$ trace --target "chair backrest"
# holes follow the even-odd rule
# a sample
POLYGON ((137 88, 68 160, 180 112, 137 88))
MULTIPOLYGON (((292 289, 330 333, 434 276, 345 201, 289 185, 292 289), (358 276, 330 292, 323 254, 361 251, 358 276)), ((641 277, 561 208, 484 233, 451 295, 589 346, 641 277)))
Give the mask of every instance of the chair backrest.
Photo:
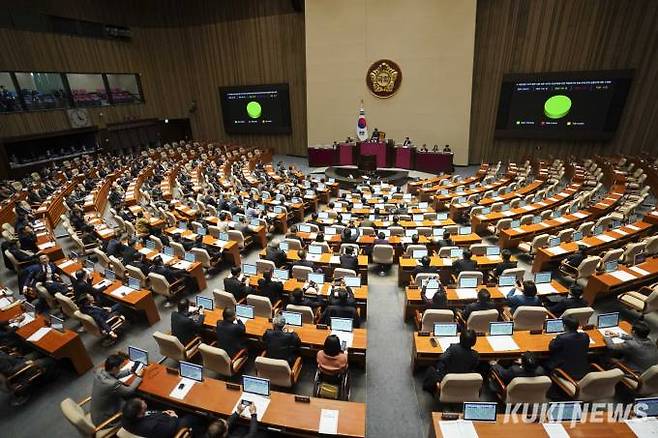
POLYGON ((167 297, 171 297, 172 295, 170 285, 169 283, 163 275, 151 272, 148 276, 150 283, 150 289, 154 292, 160 295, 167 297))
POLYGON ((655 287, 649 295, 645 300, 643 313, 650 313, 655 311, 658 310, 658 287, 655 287))
POLYGON ((254 315, 259 317, 272 318, 273 314, 273 308, 269 298, 267 297, 251 294, 246 296, 247 304, 254 306, 254 315))
POLYGON ((482 256, 486 254, 486 248, 490 246, 491 245, 478 243, 479 244, 471 244, 469 248, 473 255, 476 256, 482 256))
POLYGON ((648 255, 655 255, 658 251, 658 236, 652 236, 645 239, 645 253, 648 255))
POLYGON ((405 232, 403 227, 399 226, 391 226, 389 228, 391 236, 404 236, 405 232))
POLYGON ((302 249, 302 247, 301 242, 297 239, 291 238, 287 238, 283 240, 288 244, 288 248, 291 250, 297 250, 302 249))
POLYGON ((470 313, 467 322, 467 328, 475 331, 481 333, 486 333, 489 327, 489 323, 492 322, 498 321, 499 317, 499 313, 497 309, 491 309, 485 310, 474 311, 470 313))
POLYGON ((171 359, 179 361, 186 359, 185 351, 184 347, 180 341, 176 336, 166 334, 158 331, 153 333, 153 337, 158 345, 160 354, 171 359))
POLYGON ((350 269, 342 268, 335 268, 334 273, 334 279, 339 279, 348 276, 356 276, 357 274, 354 270, 350 269))
POLYGON ((62 308, 63 313, 68 317, 73 318, 76 311, 80 311, 78 307, 72 299, 58 292, 55 295, 55 297, 60 304, 62 308))
POLYGON ((606 252, 601 258, 600 262, 599 263, 599 267, 603 267, 608 261, 617 260, 620 258, 624 251, 622 248, 617 248, 615 249, 611 249, 606 252))
POLYGON ((618 368, 613 368, 605 371, 597 371, 586 374, 578 383, 579 391, 577 396, 578 400, 587 401, 599 400, 613 398, 615 394, 615 385, 620 382, 625 374, 618 368))
POLYGON ((330 247, 327 242, 313 242, 308 246, 311 247, 317 247, 321 248, 321 253, 330 253, 332 252, 330 247))
POLYGON ((11 252, 8 249, 4 251, 5 256, 9 259, 17 273, 20 273, 21 271, 20 263, 18 261, 11 252))
POLYGON ((572 236, 575 230, 572 228, 567 228, 558 232, 558 237, 560 238, 560 242, 568 242, 572 240, 572 236))
POLYGON ((595 273, 596 269, 600 262, 601 258, 597 256, 588 256, 580 264, 577 269, 578 273, 577 275, 577 279, 585 278, 589 278, 595 273))
POLYGON ((278 359, 274 359, 260 356, 255 359, 255 364, 258 377, 269 379, 272 385, 283 387, 292 387, 292 373, 289 365, 286 360, 278 359))
POLYGON ((308 277, 308 274, 313 272, 313 269, 311 267, 299 265, 293 265, 292 270, 292 277, 297 279, 299 280, 306 281, 308 277))
POLYGON ((60 408, 65 418, 73 425, 80 436, 87 437, 91 437, 95 436, 95 427, 91 422, 90 418, 86 414, 82 408, 75 401, 70 398, 66 398, 60 402, 60 408))
POLYGON ((521 281, 522 282, 524 278, 525 270, 524 268, 510 268, 503 270, 502 275, 515 275, 517 281, 521 281))
POLYGON ((578 320, 581 327, 588 325, 590 319, 594 312, 594 309, 590 307, 581 307, 579 308, 574 308, 568 309, 563 312, 562 317, 566 316, 570 316, 574 317, 578 320))
POLYGON ((434 326, 435 323, 444 322, 454 322, 454 314, 452 310, 446 309, 426 309, 423 313, 422 318, 421 331, 428 332, 433 332, 434 326))
POLYGON ((392 264, 394 257, 394 249, 391 245, 385 244, 377 244, 373 246, 372 257, 373 263, 386 264, 392 264))
POLYGON ((483 282, 483 273, 479 271, 463 271, 459 273, 457 280, 458 284, 462 278, 476 278, 477 280, 477 284, 478 286, 482 284, 483 282))
POLYGON ((587 222, 583 222, 578 228, 578 231, 582 232, 583 236, 586 236, 591 235, 594 226, 594 222, 592 221, 585 221, 587 222))
POLYGON ((245 241, 244 236, 241 231, 235 230, 227 230, 228 236, 229 236, 229 240, 237 242, 240 249, 244 248, 245 244, 245 241))
POLYGON ((273 272, 276 267, 275 263, 269 260, 262 259, 258 259, 256 262, 257 272, 259 273, 263 273, 268 271, 273 272))
POLYGON ((480 401, 480 392, 482 385, 483 379, 481 375, 477 373, 448 373, 443 379, 440 384, 440 394, 439 398, 441 403, 457 403, 475 401, 480 401))
POLYGON ((175 256, 181 259, 184 259, 185 253, 186 252, 184 246, 180 243, 171 241, 170 244, 171 247, 175 256))
POLYGON ((622 262, 629 265, 634 263, 634 259, 636 255, 640 253, 644 250, 645 244, 644 242, 637 242, 635 243, 631 243, 627 245, 625 250, 622 256, 622 262))
POLYGON ((109 258, 112 268, 112 269, 119 278, 125 278, 125 273, 126 269, 121 260, 112 255, 109 258))
POLYGON ((85 314, 78 310, 74 312, 74 318, 80 321, 85 330, 94 336, 99 337, 103 336, 95 320, 89 315, 85 314))
POLYGON ((212 261, 210 256, 206 249, 202 248, 192 248, 190 252, 195 256, 196 261, 201 263, 204 268, 212 268, 212 261))
POLYGON ((286 310, 301 313, 302 315, 302 322, 305 324, 313 324, 315 317, 312 308, 308 306, 304 306, 291 304, 286 305, 286 310))
POLYGON ((438 255, 443 258, 450 257, 452 249, 459 249, 459 247, 455 246, 444 246, 439 249, 439 251, 438 255))
POLYGON ((150 235, 149 238, 149 240, 153 242, 156 250, 160 251, 163 247, 164 246, 163 243, 160 238, 156 236, 150 235))
POLYGON ((109 258, 103 251, 98 248, 94 248, 93 247, 92 252, 97 256, 99 264, 104 268, 108 268, 110 266, 111 262, 109 258))
POLYGON ((405 258, 406 257, 410 257, 413 255, 413 251, 420 250, 425 250, 426 252, 427 248, 426 245, 422 244, 411 244, 409 245, 408 245, 404 253, 405 258))
POLYGON ((439 275, 438 273, 418 273, 415 277, 415 283, 419 288, 423 281, 427 279, 434 278, 438 280, 440 276, 439 275))
POLYGON ((221 375, 229 377, 233 375, 230 357, 228 355, 225 350, 203 343, 199 344, 199 350, 201 354, 204 368, 211 370, 221 375))
POLYGON ((345 254, 347 248, 352 248, 353 252, 353 256, 358 254, 360 249, 358 244, 350 243, 342 243, 340 246, 340 251, 339 249, 340 254, 345 254))
POLYGON ((215 306, 222 309, 231 308, 235 309, 237 303, 235 297, 230 293, 225 291, 221 291, 217 289, 213 289, 213 295, 215 302, 215 306))
POLYGON ((134 434, 126 430, 125 428, 121 427, 117 432, 116 436, 119 438, 144 438, 142 437, 134 434))
POLYGON ((637 394, 646 396, 658 394, 658 363, 648 368, 645 372, 640 375, 639 380, 639 384, 637 390, 637 394))
POLYGON ((539 376, 537 377, 515 377, 508 385, 505 400, 506 403, 542 403, 546 402, 546 395, 552 383, 550 378, 546 376, 539 376))
POLYGON ((544 322, 547 316, 547 311, 544 307, 538 306, 519 306, 515 311, 513 315, 514 327, 515 330, 539 330, 543 329, 544 322))

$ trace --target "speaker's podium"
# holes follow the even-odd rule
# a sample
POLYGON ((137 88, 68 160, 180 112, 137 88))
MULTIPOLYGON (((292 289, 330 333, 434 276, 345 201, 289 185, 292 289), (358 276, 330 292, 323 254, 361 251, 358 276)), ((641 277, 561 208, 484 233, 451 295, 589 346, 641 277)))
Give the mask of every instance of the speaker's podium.
POLYGON ((365 172, 373 172, 377 170, 377 155, 360 155, 358 162, 358 169, 365 172))

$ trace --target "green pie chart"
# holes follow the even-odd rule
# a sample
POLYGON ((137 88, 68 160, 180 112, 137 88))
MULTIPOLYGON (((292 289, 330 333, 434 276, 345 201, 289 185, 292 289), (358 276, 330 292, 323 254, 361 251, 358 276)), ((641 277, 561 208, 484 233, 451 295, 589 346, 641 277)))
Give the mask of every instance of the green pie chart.
POLYGON ((567 115, 571 108, 572 104, 571 100, 568 96, 562 95, 555 95, 546 100, 544 107, 544 114, 549 118, 554 119, 558 119, 563 117, 567 115))
POLYGON ((246 107, 248 116, 253 119, 256 119, 260 117, 262 113, 262 109, 260 104, 258 102, 254 101, 250 101, 247 105, 246 107))

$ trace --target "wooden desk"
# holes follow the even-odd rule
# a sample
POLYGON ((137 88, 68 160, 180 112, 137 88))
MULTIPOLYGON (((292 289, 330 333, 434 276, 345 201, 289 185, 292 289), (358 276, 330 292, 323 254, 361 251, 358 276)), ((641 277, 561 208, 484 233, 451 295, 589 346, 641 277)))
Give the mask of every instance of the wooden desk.
MULTIPOLYGON (((313 263, 322 267, 326 275, 333 277, 333 270, 340 265, 340 261, 332 261, 332 257, 339 255, 332 253, 322 253, 318 261, 314 261, 313 263)), ((368 255, 358 255, 358 264, 359 268, 357 274, 361 276, 361 281, 363 284, 367 284, 368 259, 368 255)), ((288 264, 293 264, 300 259, 296 250, 289 250, 286 255, 288 264)), ((265 255, 265 249, 258 254, 262 259, 265 255)))
MULTIPOLYGON (((474 349, 480 354, 480 360, 485 361, 501 358, 515 358, 520 357, 523 352, 530 351, 540 356, 546 356, 549 352, 549 343, 556 335, 543 333, 534 335, 527 331, 515 331, 512 336, 519 349, 512 351, 496 352, 491 347, 485 336, 478 336, 474 349)), ((422 366, 429 365, 435 363, 443 351, 439 342, 435 348, 430 342, 431 336, 419 336, 419 332, 415 332, 412 356, 412 368, 414 371, 422 366)), ((590 353, 604 350, 606 347, 603 336, 596 328, 585 331, 594 342, 590 344, 589 349, 590 353)), ((631 326, 627 321, 622 321, 619 326, 629 334, 631 333, 631 326)))
MULTIPOLYGON (((293 394, 273 391, 270 397, 271 401, 259 425, 279 431, 285 435, 317 436, 321 409, 339 410, 338 429, 339 436, 349 438, 358 438, 365 437, 366 427, 366 403, 338 401, 311 397, 311 403, 296 403, 293 394)), ((203 382, 196 383, 183 400, 171 398, 169 394, 178 384, 181 378, 176 374, 169 374, 163 365, 152 364, 145 370, 143 380, 137 390, 142 393, 169 405, 193 411, 199 411, 214 415, 229 416, 241 395, 241 391, 227 389, 224 381, 209 378, 205 378, 203 382)))
MULTIPOLYGON (((407 257, 400 257, 399 261, 398 278, 398 285, 402 287, 409 284, 411 275, 414 269, 421 263, 415 259, 407 257)), ((436 268, 443 284, 448 284, 452 283, 451 275, 452 269, 452 263, 458 259, 445 258, 450 260, 449 265, 444 258, 433 255, 430 259, 430 266, 436 268)), ((477 264, 478 270, 485 272, 495 268, 503 259, 499 256, 494 257, 480 256, 473 256, 472 258, 477 264)), ((512 257, 511 261, 516 262, 516 257, 512 257)))
MULTIPOLYGON (((193 262, 190 267, 186 270, 189 275, 194 278, 198 291, 203 291, 207 287, 207 283, 203 269, 203 267, 200 262, 193 262)), ((151 261, 161 254, 156 250, 148 250, 144 248, 139 243, 134 246, 140 253, 144 254, 147 259, 151 261)), ((175 264, 181 260, 173 256, 173 258, 170 262, 165 265, 170 266, 175 264)))
POLYGON ((658 257, 653 257, 634 267, 628 267, 620 264, 618 270, 631 274, 634 278, 627 281, 622 281, 610 273, 596 274, 590 277, 584 290, 583 297, 589 304, 594 303, 599 297, 613 294, 617 294, 623 291, 632 289, 656 280, 658 277, 658 257), (645 272, 638 272, 632 269, 642 269, 645 272))
MULTIPOLYGON (((241 257, 238 244, 236 241, 229 241, 223 245, 218 244, 220 240, 208 234, 202 237, 202 243, 205 245, 217 248, 221 247, 223 255, 235 266, 241 266, 241 257)), ((180 234, 183 239, 193 241, 197 238, 197 234, 190 230, 182 230, 175 227, 170 227, 163 230, 169 235, 180 234)))
MULTIPOLYGON (((356 288, 351 288, 357 305, 365 308, 367 304, 368 292, 368 285, 362 285, 356 288)), ((283 283, 284 291, 285 293, 290 294, 297 288, 301 288, 306 283, 294 278, 290 278, 283 283)), ((258 282, 262 277, 261 273, 249 277, 249 285, 254 288, 258 288, 258 282)), ((323 286, 317 295, 324 298, 327 298, 329 294, 329 289, 330 283, 328 282, 323 284, 323 286)))

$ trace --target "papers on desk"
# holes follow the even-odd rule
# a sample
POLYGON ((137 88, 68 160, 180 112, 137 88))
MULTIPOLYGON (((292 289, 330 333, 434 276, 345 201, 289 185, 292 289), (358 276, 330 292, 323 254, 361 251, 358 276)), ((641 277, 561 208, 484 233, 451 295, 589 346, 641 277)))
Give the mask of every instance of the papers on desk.
POLYGON ((138 251, 140 254, 147 255, 151 253, 153 251, 148 248, 144 247, 144 248, 139 249, 139 251, 138 251))
MULTIPOLYGON (((257 419, 260 423, 270 403, 270 398, 251 393, 242 392, 240 397, 234 407, 232 412, 236 412, 238 407, 242 400, 248 401, 252 403, 256 406, 257 414, 257 419)), ((247 419, 251 417, 248 409, 245 409, 240 417, 247 419)))
POLYGON ((35 320, 35 318, 32 313, 25 313, 24 312, 22 321, 16 324, 17 328, 20 328, 30 323, 35 320))
POLYGON ((560 246, 555 246, 557 247, 547 248, 546 251, 553 255, 559 255, 568 252, 567 250, 560 246))
MULTIPOLYGON (((617 326, 618 327, 611 327, 597 330, 604 336, 608 336, 612 334, 616 335, 620 337, 623 335, 629 335, 623 329, 617 326)), ((613 338, 613 343, 623 343, 624 341, 623 339, 617 338, 613 338)))
POLYGON ((505 211, 501 213, 503 214, 502 215, 506 217, 513 216, 515 213, 511 211, 505 211))
POLYGON ((173 398, 181 400, 185 398, 196 382, 194 380, 186 378, 181 378, 179 382, 170 393, 169 396, 173 398), (183 385, 181 389, 180 387, 181 383, 183 385))
POLYGON ((38 247, 40 250, 44 250, 55 246, 56 245, 55 242, 49 241, 51 242, 46 242, 42 244, 38 245, 38 247))
POLYGON ((445 257, 441 258, 443 266, 452 266, 452 258, 448 257, 445 257))
POLYGON ((321 409, 321 413, 318 430, 320 434, 326 434, 337 435, 338 431, 338 426, 339 410, 321 409))
POLYGON ((217 239, 212 244, 212 246, 218 247, 223 249, 229 242, 230 241, 226 241, 217 239))
POLYGON ((192 264, 191 262, 185 260, 181 260, 176 263, 172 266, 176 269, 187 270, 191 268, 192 264))
POLYGON ((615 240, 615 238, 611 236, 604 234, 601 234, 594 236, 598 239, 604 242, 611 242, 615 240))
POLYGON ((618 270, 613 272, 609 272, 608 274, 614 277, 623 282, 631 281, 637 278, 634 275, 629 273, 625 271, 618 270))
POLYGON ((5 297, 1 297, 3 298, 0 298, 0 309, 3 309, 13 303, 14 302, 10 299, 5 297))
POLYGON ((338 331, 332 330, 330 334, 335 335, 340 339, 341 343, 345 342, 345 348, 351 348, 353 341, 353 332, 338 331))
POLYGON ((553 286, 551 283, 539 283, 541 284, 536 284, 537 292, 540 295, 557 293, 557 291, 553 286))
POLYGON ((636 418, 625 420, 626 425, 629 427, 638 438, 654 437, 658 437, 658 419, 655 417, 647 417, 643 418, 636 418))
POLYGON ((442 337, 437 337, 435 338, 441 348, 444 352, 448 349, 450 345, 459 343, 459 337, 457 336, 440 336, 442 337))
POLYGON ((622 236, 625 236, 629 234, 625 231, 620 229, 614 229, 616 230, 612 230, 612 232, 616 233, 622 236))
POLYGON ((459 420, 453 421, 439 421, 439 425, 441 433, 444 438, 478 438, 478 436, 474 426, 471 421, 459 420))
POLYGON ((547 200, 553 202, 558 201, 553 197, 549 197, 551 198, 547 198, 547 200))
POLYGON ((108 286, 112 284, 113 282, 108 279, 104 279, 100 281, 93 285, 94 289, 101 289, 108 286))
POLYGON ((316 236, 317 238, 317 233, 315 232, 312 232, 308 233, 308 239, 315 240, 316 236))
POLYGON ((486 338, 494 352, 511 351, 519 350, 519 348, 512 336, 507 336, 501 335, 499 336, 487 336, 486 338))
POLYGON ((555 221, 559 223, 565 223, 569 221, 567 218, 561 217, 557 217, 559 218, 554 218, 555 221))
POLYGON ((486 215, 485 215, 480 214, 476 216, 477 218, 481 220, 485 220, 487 219, 486 215))
POLYGON ((28 342, 37 342, 41 339, 52 330, 50 327, 41 327, 36 331, 29 337, 27 339, 28 342))
POLYGON ((187 230, 180 228, 176 228, 170 232, 172 232, 172 234, 178 234, 182 233, 187 230))
MULTIPOLYGON (((135 362, 128 360, 124 366, 119 370, 122 372, 126 372, 131 370, 135 363, 135 362)), ((119 379, 122 383, 126 383, 133 377, 133 373, 129 373, 129 374, 119 379)), ((138 373, 146 366, 140 362, 135 372, 138 373)))
POLYGON ((549 438, 569 438, 569 435, 562 424, 563 423, 542 423, 542 425, 549 438))
POLYGON ((524 210, 526 211, 529 211, 534 209, 534 207, 530 205, 526 205, 520 208, 524 210))
POLYGON ((538 202, 537 205, 542 206, 546 206, 546 203, 542 201, 540 202, 538 202))
POLYGON ((459 299, 476 299, 477 297, 477 288, 456 288, 456 293, 459 299))
POLYGON ((311 260, 313 262, 317 262, 320 260, 321 256, 321 254, 307 254, 306 258, 307 260, 311 260))
POLYGON ((64 269, 76 263, 76 261, 72 260, 69 259, 64 262, 57 265, 60 269, 64 269))
POLYGON ((513 230, 513 231, 517 233, 522 233, 526 231, 522 228, 520 227, 516 227, 511 229, 513 230))
POLYGON ((587 217, 587 215, 583 213, 579 212, 575 212, 574 214, 573 212, 573 215, 580 219, 587 217))
POLYGON ((330 261, 331 264, 340 264, 340 256, 332 255, 330 261))
POLYGON ((642 276, 645 276, 650 274, 651 273, 637 266, 632 266, 634 267, 630 267, 629 270, 633 271, 638 274, 642 276))
POLYGON ((131 288, 127 286, 122 285, 116 289, 111 292, 110 291, 110 295, 117 297, 123 297, 135 291, 131 288))
POLYGON ((634 225, 626 225, 626 228, 628 228, 634 231, 639 231, 640 229, 640 228, 634 225))

